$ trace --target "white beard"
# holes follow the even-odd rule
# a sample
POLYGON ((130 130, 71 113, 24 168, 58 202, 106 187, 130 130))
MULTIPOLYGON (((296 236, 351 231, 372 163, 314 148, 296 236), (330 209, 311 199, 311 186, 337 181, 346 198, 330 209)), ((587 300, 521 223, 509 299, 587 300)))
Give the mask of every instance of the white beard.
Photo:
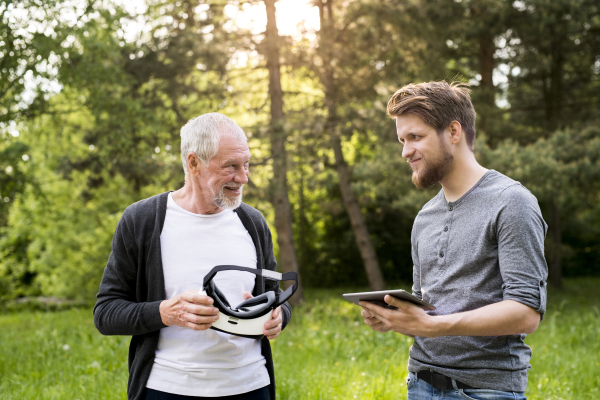
MULTIPOLYGON (((226 186, 223 186, 218 194, 213 201, 216 206, 222 209, 229 209, 233 210, 239 207, 242 201, 242 193, 234 198, 227 197, 224 192, 226 186)), ((242 189, 243 185, 239 187, 242 189)))

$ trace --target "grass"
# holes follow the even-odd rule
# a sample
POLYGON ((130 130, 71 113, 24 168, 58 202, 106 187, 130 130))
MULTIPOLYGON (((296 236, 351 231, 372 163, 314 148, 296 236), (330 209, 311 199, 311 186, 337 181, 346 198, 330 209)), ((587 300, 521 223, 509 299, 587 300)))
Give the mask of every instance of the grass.
MULTIPOLYGON (((307 304, 295 309, 291 324, 273 344, 279 399, 406 399, 405 381, 408 352, 412 340, 394 333, 378 334, 364 327, 357 307, 341 299, 342 290, 307 290, 307 304)), ((72 309, 58 312, 22 312, 0 315, 0 400, 48 399, 126 399, 128 337, 103 337, 95 330, 90 309, 72 309)), ((527 343, 534 349, 527 394, 528 399, 599 399, 600 393, 600 278, 568 280, 564 291, 550 291, 548 311, 538 330, 527 338, 527 343)))

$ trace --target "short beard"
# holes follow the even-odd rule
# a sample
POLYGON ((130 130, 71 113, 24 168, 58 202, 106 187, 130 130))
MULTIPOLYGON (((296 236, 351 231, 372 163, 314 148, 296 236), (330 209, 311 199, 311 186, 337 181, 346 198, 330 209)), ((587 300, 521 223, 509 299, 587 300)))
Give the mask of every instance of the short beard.
POLYGON ((426 189, 440 182, 445 178, 453 163, 453 156, 449 150, 442 143, 442 154, 438 157, 434 157, 428 162, 424 160, 423 170, 420 174, 413 170, 412 181, 418 188, 426 189))
MULTIPOLYGON (((241 205, 242 201, 242 193, 234 198, 227 197, 224 192, 226 186, 223 186, 218 194, 213 201, 216 206, 222 209, 230 209, 232 210, 237 208, 241 205)), ((240 190, 242 190, 243 186, 244 185, 240 186, 240 190)))

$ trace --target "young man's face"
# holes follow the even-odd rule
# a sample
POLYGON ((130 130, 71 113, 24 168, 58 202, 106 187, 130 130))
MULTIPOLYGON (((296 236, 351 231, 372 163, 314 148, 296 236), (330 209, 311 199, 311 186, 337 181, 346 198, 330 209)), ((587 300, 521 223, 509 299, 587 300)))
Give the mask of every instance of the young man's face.
POLYGON ((414 184, 420 188, 427 188, 442 181, 450 170, 453 162, 453 157, 450 151, 450 144, 445 141, 437 132, 433 127, 425 123, 419 116, 412 114, 406 114, 396 118, 396 124, 398 139, 403 146, 402 157, 407 159, 413 171, 412 178, 414 184))

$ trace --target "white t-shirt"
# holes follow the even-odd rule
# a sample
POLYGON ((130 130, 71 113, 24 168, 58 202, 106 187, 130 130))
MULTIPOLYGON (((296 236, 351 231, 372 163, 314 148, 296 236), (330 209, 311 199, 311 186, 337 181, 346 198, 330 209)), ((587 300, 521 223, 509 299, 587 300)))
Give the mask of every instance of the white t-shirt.
MULTIPOLYGON (((199 331, 175 326, 162 328, 152 370, 146 386, 152 389, 181 395, 210 397, 227 396, 248 392, 267 386, 270 382, 259 340, 244 338, 212 330, 199 331)), ((225 210, 217 214, 205 215, 190 213, 176 204, 170 192, 168 199, 166 215, 163 229, 160 237, 166 296, 170 298, 188 290, 201 290, 204 276, 215 266, 225 264, 256 268, 257 262, 256 250, 252 240, 236 213, 231 210, 225 210)), ((239 271, 225 271, 217 274, 214 280, 231 305, 235 306, 243 301, 242 291, 253 292, 256 275, 239 271)))

